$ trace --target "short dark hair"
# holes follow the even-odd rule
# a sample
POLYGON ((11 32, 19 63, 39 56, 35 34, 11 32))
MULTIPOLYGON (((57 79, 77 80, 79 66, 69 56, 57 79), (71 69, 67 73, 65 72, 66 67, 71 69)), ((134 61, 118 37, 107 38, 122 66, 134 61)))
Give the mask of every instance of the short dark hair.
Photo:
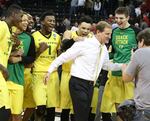
POLYGON ((12 13, 19 13, 22 9, 19 5, 15 4, 13 4, 9 6, 6 12, 6 15, 4 16, 8 17, 12 15, 12 13))
POLYGON ((147 46, 150 46, 150 28, 147 28, 138 33, 137 38, 138 42, 142 42, 142 40, 144 40, 144 44, 147 46))
POLYGON ((98 31, 103 32, 105 28, 112 28, 112 26, 108 23, 105 21, 102 21, 98 22, 96 26, 96 30, 100 30, 98 31))
POLYGON ((83 16, 79 19, 78 23, 81 24, 83 22, 89 23, 92 24, 93 22, 92 18, 90 16, 86 15, 84 16, 83 16))
POLYGON ((46 16, 55 16, 54 12, 51 10, 45 12, 41 15, 40 20, 41 21, 43 21, 44 20, 46 16))
POLYGON ((119 7, 115 10, 115 14, 124 14, 127 18, 129 15, 129 11, 127 7, 119 7))

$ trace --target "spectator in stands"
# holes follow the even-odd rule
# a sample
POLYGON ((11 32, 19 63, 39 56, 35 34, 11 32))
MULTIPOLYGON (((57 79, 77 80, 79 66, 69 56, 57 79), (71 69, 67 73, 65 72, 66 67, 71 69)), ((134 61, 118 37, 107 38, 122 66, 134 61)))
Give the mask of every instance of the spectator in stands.
POLYGON ((99 0, 95 0, 94 3, 94 14, 95 18, 99 18, 100 14, 101 6, 101 1, 99 0))
POLYGON ((85 0, 78 0, 78 7, 77 5, 78 9, 78 14, 81 15, 86 11, 84 11, 85 5, 85 0))
POLYGON ((71 21, 70 23, 70 21, 66 16, 63 21, 63 23, 65 26, 65 30, 70 30, 71 21))
POLYGON ((142 16, 141 15, 141 9, 139 4, 135 9, 136 17, 142 16))
POLYGON ((85 5, 85 14, 88 15, 92 15, 93 13, 93 0, 86 0, 85 5))
POLYGON ((140 27, 142 30, 148 27, 148 26, 147 22, 143 19, 141 19, 140 26, 140 27))
POLYGON ((109 16, 107 20, 109 24, 110 23, 111 24, 115 22, 115 17, 111 14, 109 14, 109 16))
POLYGON ((40 18, 36 15, 35 18, 35 29, 38 30, 41 28, 40 18))
POLYGON ((66 27, 63 23, 62 21, 60 22, 56 22, 56 28, 55 28, 57 33, 62 35, 66 29, 66 27))
POLYGON ((148 24, 146 25, 150 26, 150 20, 148 16, 149 15, 145 13, 144 15, 143 13, 143 20, 148 24))
POLYGON ((71 28, 71 31, 77 31, 78 29, 78 23, 77 20, 71 28))
POLYGON ((77 12, 78 0, 71 0, 70 8, 69 15, 69 20, 71 21, 72 16, 75 16, 77 12))

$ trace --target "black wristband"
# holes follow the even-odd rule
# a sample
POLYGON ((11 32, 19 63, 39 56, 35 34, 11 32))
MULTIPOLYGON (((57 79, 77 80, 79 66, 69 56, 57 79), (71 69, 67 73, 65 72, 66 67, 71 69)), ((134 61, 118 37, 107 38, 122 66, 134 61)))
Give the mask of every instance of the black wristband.
POLYGON ((62 41, 61 50, 61 51, 65 51, 71 47, 74 43, 75 41, 72 39, 65 39, 62 41))

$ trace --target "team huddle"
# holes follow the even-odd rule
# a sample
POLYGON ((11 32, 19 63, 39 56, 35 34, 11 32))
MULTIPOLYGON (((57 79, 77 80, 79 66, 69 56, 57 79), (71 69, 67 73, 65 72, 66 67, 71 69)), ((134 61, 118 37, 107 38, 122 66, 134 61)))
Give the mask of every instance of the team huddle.
MULTIPOLYGON (((143 38, 144 34, 149 32, 149 30, 145 30, 142 34, 139 29, 133 26, 128 23, 129 17, 129 10, 125 7, 120 7, 115 10, 115 19, 118 26, 112 30, 112 25, 111 25, 105 21, 98 22, 95 27, 95 32, 91 31, 92 24, 93 22, 91 17, 85 15, 79 19, 79 24, 76 30, 77 31, 67 30, 61 36, 55 32, 55 24, 56 22, 54 13, 51 11, 46 11, 40 16, 41 28, 33 32, 33 17, 28 13, 23 11, 21 7, 17 5, 11 5, 6 12, 5 19, 0 21, 0 67, 0 121, 28 121, 33 113, 33 111, 36 115, 34 121, 54 121, 56 108, 61 109, 61 121, 94 121, 97 111, 102 113, 103 121, 113 121, 109 115, 117 112, 117 107, 127 99, 132 99, 135 97, 135 103, 140 93, 136 92, 136 97, 134 95, 135 84, 133 83, 134 78, 130 78, 138 71, 132 70, 138 68, 140 73, 140 66, 136 65, 139 61, 132 60, 131 57, 135 58, 136 54, 134 55, 132 51, 135 47, 144 47, 138 44, 143 42, 146 46, 150 44, 144 43, 148 38, 143 38), (101 101, 99 98, 100 91, 104 89, 104 92, 101 101), (98 80, 102 82, 105 81, 106 84, 101 84, 97 87, 98 80), (125 84, 125 80, 130 80, 131 82, 125 84), (99 78, 100 73, 102 74, 102 79, 99 78), (98 102, 101 102, 100 106, 98 106, 98 102), (137 42, 137 34, 139 39, 137 42), (102 73, 105 69, 106 73, 102 73)), ((144 98, 148 102, 147 106, 144 102, 138 100, 137 109, 145 109, 145 104, 150 110, 150 103, 144 98)), ((134 118, 133 121, 149 121, 150 119, 141 120, 140 118, 134 118)), ((117 114, 117 121, 123 121, 117 114)), ((139 112, 142 116, 142 112, 139 112)))

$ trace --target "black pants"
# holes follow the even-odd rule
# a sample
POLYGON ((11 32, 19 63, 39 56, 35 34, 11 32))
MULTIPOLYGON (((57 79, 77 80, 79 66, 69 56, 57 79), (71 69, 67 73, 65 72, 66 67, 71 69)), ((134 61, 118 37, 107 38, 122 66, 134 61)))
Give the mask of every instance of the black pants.
POLYGON ((93 92, 93 82, 91 81, 89 81, 75 77, 71 76, 71 78, 69 84, 69 88, 72 101, 73 105, 73 107, 75 115, 75 121, 88 121, 89 114, 90 110, 91 103, 93 92))
POLYGON ((5 109, 5 107, 1 107, 3 108, 0 108, 0 121, 8 121, 10 117, 10 109, 5 109))

